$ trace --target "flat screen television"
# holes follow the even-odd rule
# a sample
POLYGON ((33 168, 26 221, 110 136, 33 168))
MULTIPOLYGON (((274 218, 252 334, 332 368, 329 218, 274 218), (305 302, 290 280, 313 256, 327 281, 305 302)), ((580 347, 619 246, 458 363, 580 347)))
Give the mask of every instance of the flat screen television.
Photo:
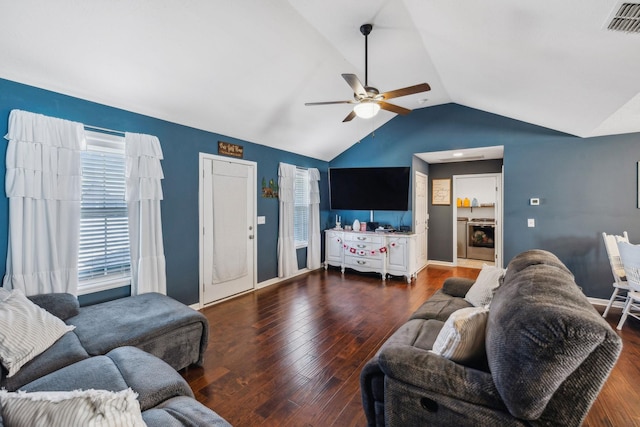
POLYGON ((361 168, 329 168, 330 206, 332 210, 372 210, 405 211, 409 209, 410 167, 363 167, 361 168))

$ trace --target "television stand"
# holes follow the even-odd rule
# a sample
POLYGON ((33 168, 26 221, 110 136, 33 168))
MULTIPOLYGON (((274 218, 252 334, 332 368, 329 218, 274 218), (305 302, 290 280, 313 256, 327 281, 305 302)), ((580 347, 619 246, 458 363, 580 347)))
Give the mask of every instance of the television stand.
POLYGON ((417 266, 416 235, 412 233, 406 234, 372 232, 359 232, 330 229, 325 231, 325 270, 329 265, 339 267, 343 274, 347 268, 360 272, 371 272, 380 274, 383 281, 389 276, 404 276, 408 284, 417 276, 417 266))

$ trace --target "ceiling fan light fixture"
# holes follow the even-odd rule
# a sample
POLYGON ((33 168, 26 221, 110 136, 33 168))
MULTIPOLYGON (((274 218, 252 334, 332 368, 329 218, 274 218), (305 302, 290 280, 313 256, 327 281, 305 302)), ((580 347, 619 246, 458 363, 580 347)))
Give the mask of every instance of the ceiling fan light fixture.
POLYGON ((380 105, 378 103, 370 101, 363 101, 356 105, 355 105, 353 110, 357 116, 364 119, 368 119, 374 117, 378 113, 380 109, 380 105))

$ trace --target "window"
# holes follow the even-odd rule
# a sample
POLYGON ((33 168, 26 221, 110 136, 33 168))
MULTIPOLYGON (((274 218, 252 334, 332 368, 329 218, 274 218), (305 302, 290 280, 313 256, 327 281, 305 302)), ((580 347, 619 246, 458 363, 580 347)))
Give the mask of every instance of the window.
POLYGON ((120 136, 87 131, 87 150, 82 152, 82 189, 80 239, 78 268, 79 280, 78 292, 82 294, 128 285, 130 281, 130 260, 127 206, 125 199, 125 172, 126 168, 124 146, 124 138, 120 136))
POLYGON ((308 170, 297 168, 294 185, 294 235, 296 248, 306 247, 308 243, 308 223, 309 201, 309 185, 308 170))

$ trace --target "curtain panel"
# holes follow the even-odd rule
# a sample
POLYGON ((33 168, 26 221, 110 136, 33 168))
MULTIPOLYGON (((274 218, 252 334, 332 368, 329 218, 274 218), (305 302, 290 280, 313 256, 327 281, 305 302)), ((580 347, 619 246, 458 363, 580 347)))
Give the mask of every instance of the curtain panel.
POLYGON ((166 295, 166 266, 163 243, 160 202, 163 198, 161 181, 164 177, 160 161, 164 158, 158 137, 149 135, 130 133, 125 133, 126 171, 126 197, 129 220, 129 231, 131 258, 131 295, 136 295, 149 292, 158 292, 166 295))
POLYGON ((296 274, 298 270, 294 231, 294 188, 296 173, 296 166, 280 162, 278 175, 279 221, 278 244, 277 248, 278 254, 278 277, 288 277, 296 274))
POLYGON ((321 244, 320 221, 320 210, 319 212, 320 197, 319 186, 320 174, 317 168, 308 168, 309 180, 309 209, 308 213, 309 217, 308 224, 309 228, 308 233, 307 262, 307 268, 311 270, 317 269, 321 267, 321 244))
POLYGON ((3 287, 9 289, 21 289, 27 296, 42 293, 63 292, 77 294, 80 209, 82 179, 81 157, 80 153, 86 146, 84 126, 78 123, 13 109, 10 114, 8 124, 5 187, 6 194, 9 199, 9 234, 6 273, 3 279, 3 287))

